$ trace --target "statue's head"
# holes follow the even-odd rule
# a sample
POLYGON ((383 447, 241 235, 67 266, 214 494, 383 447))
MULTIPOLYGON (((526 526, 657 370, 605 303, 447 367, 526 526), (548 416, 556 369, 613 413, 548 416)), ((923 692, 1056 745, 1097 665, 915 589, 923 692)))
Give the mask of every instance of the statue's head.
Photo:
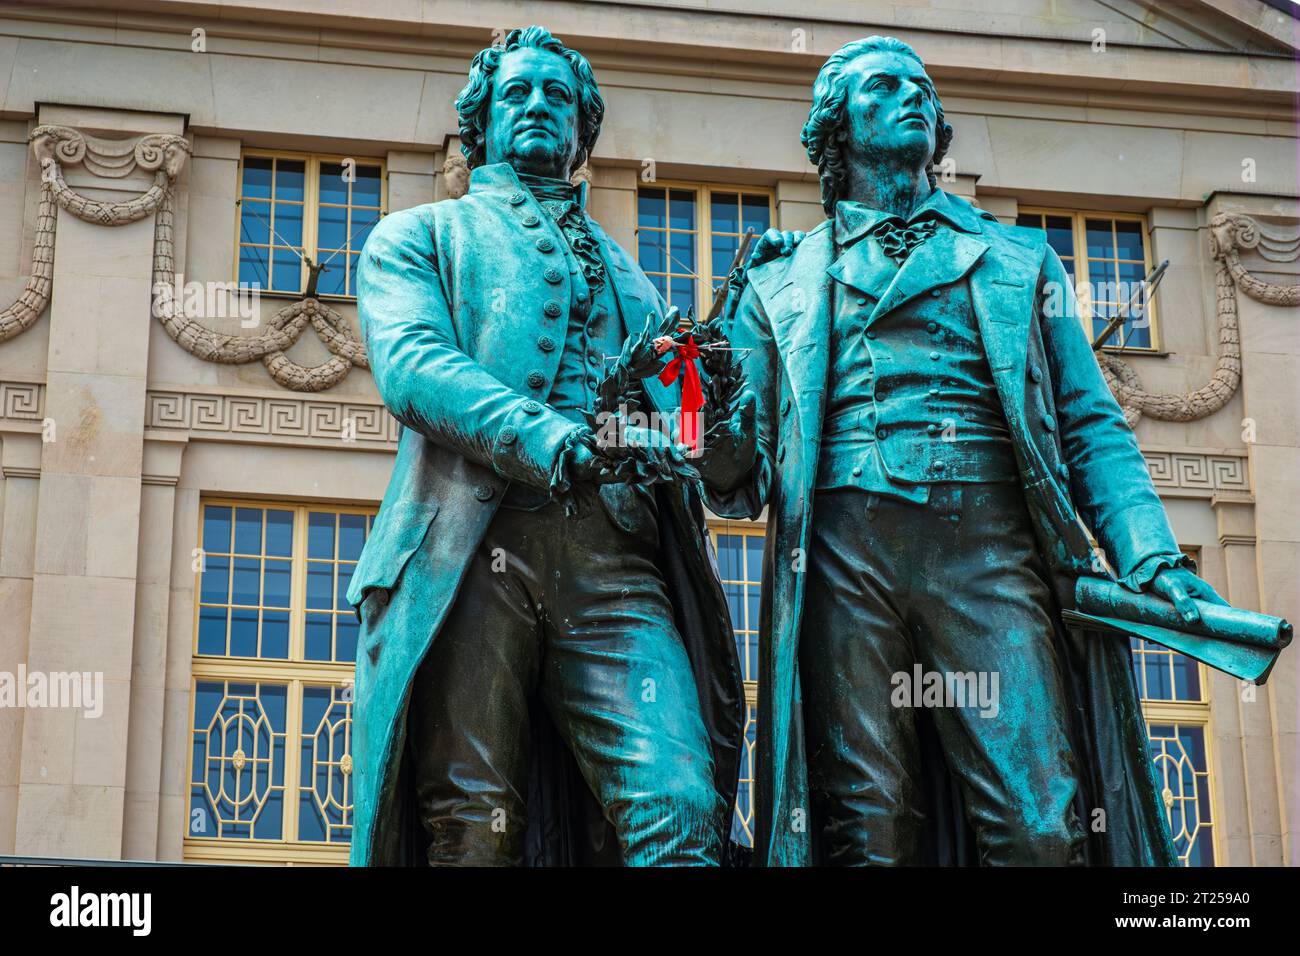
POLYGON ((945 121, 941 102, 918 54, 907 44, 893 37, 874 36, 847 44, 827 59, 814 82, 812 107, 801 138, 811 161, 819 168, 822 203, 829 216, 844 192, 849 169, 855 166, 925 169, 932 186, 936 185, 933 167, 942 160, 952 142, 953 130, 945 121))
POLYGON ((509 32, 503 44, 482 50, 472 61, 467 83, 456 99, 462 149, 469 167, 503 162, 522 172, 565 179, 589 157, 599 135, 605 106, 589 62, 579 53, 566 47, 544 28, 535 26, 509 32))

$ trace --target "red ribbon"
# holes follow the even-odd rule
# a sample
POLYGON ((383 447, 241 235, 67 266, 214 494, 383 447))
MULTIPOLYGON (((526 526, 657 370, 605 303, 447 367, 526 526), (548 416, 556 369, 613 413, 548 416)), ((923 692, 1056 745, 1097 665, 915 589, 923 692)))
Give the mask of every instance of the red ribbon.
POLYGON ((682 374, 681 427, 681 442, 696 452, 700 452, 699 411, 705 406, 700 376, 696 361, 699 357, 699 349, 689 334, 686 343, 672 343, 675 356, 658 376, 664 386, 671 386, 682 374))

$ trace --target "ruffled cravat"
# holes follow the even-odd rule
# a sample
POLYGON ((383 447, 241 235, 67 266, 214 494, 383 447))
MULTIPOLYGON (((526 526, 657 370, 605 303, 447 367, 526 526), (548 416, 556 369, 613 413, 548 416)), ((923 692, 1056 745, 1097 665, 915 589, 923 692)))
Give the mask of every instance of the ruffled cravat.
POLYGON ((903 226, 894 219, 885 219, 867 234, 878 242, 882 251, 901 265, 915 248, 927 239, 934 235, 938 225, 935 220, 926 220, 903 226))

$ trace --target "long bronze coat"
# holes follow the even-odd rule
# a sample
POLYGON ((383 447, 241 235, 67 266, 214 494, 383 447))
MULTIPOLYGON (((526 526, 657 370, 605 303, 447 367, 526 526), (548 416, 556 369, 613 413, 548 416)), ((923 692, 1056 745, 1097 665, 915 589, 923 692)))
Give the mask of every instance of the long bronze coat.
MULTIPOLYGON (((912 252, 872 315, 877 316, 939 286, 968 280, 981 337, 1015 448, 1024 494, 1061 605, 1070 602, 1076 576, 1100 571, 1081 519, 1090 528, 1122 582, 1136 587, 1135 572, 1151 557, 1179 554, 1176 542, 1133 435, 1100 372, 1080 322, 1068 274, 1039 231, 1005 226, 950 194, 949 208, 973 234, 943 229, 912 252)), ((730 303, 732 345, 753 350, 744 362, 757 396, 758 458, 747 482, 730 494, 709 493, 712 510, 728 518, 756 517, 770 507, 760 616, 761 644, 756 780, 756 863, 770 865, 806 865, 810 857, 807 783, 798 674, 798 652, 804 593, 799 557, 807 554, 828 378, 834 251, 830 219, 811 231, 792 254, 750 269, 744 293, 730 303)), ((1058 616, 1057 643, 1074 718, 1072 742, 1081 767, 1082 821, 1090 830, 1089 861, 1141 865, 1170 864, 1176 860, 1156 785, 1126 637, 1067 631, 1058 616), (1105 832, 1092 830, 1096 809, 1105 810, 1105 832)), ((941 771, 927 788, 932 818, 942 831, 933 838, 936 862, 968 860, 971 844, 940 760, 924 760, 941 771)))
MULTIPOLYGON (((575 425, 546 405, 528 379, 534 371, 553 382, 562 351, 540 347, 544 334, 562 346, 571 293, 563 237, 507 164, 474 168, 467 196, 396 212, 380 222, 365 245, 358 272, 359 311, 375 384, 388 410, 405 426, 390 483, 347 594, 361 619, 353 732, 354 802, 352 865, 418 863, 421 836, 413 814, 406 774, 406 717, 411 681, 456 597, 462 578, 511 480, 546 489, 559 442, 575 425)), ((694 673, 715 762, 715 784, 730 806, 735 800, 743 725, 743 687, 734 640, 698 493, 693 488, 660 488, 660 566, 694 673)), ((617 862, 617 851, 572 760, 552 733, 534 741, 536 777, 530 781, 528 859, 537 864, 617 862)), ((607 263, 624 327, 640 331, 648 312, 663 313, 663 301, 630 256, 590 221, 607 263)), ((644 384, 648 400, 662 414, 678 408, 680 385, 668 389, 652 378, 644 384)))

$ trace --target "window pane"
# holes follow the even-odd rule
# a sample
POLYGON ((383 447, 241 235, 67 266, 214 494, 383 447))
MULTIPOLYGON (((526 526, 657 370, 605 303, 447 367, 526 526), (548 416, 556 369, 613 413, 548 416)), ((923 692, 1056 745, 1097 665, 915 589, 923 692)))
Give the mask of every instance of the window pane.
POLYGON ((285 249, 277 249, 273 252, 272 265, 273 270, 271 288, 276 291, 297 292, 301 290, 301 273, 300 258, 295 252, 285 249))
POLYGON ((665 233, 642 229, 638 235, 638 253, 639 263, 644 272, 666 272, 666 260, 664 249, 665 233))
POLYGON ((316 661, 327 661, 331 659, 332 623, 334 614, 308 613, 306 617, 305 638, 305 659, 316 661))
POLYGON ((203 546, 205 551, 229 553, 231 541, 231 529, 232 509, 226 506, 207 505, 204 510, 203 546))
POLYGON ((1086 219, 1086 236, 1087 254, 1090 259, 1101 257, 1114 258, 1114 245, 1110 220, 1086 219))
POLYGON ((346 843, 350 837, 352 808, 350 736, 351 726, 351 701, 344 698, 341 687, 306 686, 303 691, 303 709, 300 734, 299 807, 299 839, 314 842, 346 843))
POLYGON ((263 248, 245 247, 240 249, 240 263, 239 280, 242 284, 263 289, 270 289, 268 268, 269 262, 269 251, 263 248))
POLYGON ((251 200, 244 200, 241 204, 240 216, 241 242, 270 245, 270 231, 271 207, 270 203, 251 200))
POLYGON ((1153 723, 1148 726, 1151 757, 1155 766, 1158 785, 1163 793, 1175 849, 1185 866, 1214 866, 1213 831, 1204 725, 1199 724, 1153 723))
POLYGON ((287 557, 291 555, 294 513, 290 511, 273 509, 266 512, 266 554, 274 556, 287 557))
POLYGON ((277 159, 276 163, 275 176, 275 200, 280 201, 288 201, 302 202, 304 198, 304 188, 305 166, 304 161, 277 159))
POLYGON ((200 599, 201 603, 211 603, 224 604, 228 602, 230 580, 229 559, 223 556, 205 556, 201 582, 200 599))
POLYGON ((695 230, 695 194, 679 190, 670 190, 669 208, 670 224, 672 229, 695 230))
POLYGON ((671 258, 669 271, 676 273, 692 273, 696 271, 695 264, 695 237, 693 233, 671 232, 669 246, 671 258))
POLYGON ((261 657, 265 659, 287 659, 289 655, 289 613, 285 611, 264 611, 262 616, 261 657))
POLYGON ((334 545, 336 516, 332 513, 310 512, 308 518, 308 558, 332 559, 334 555, 334 545))
POLYGON ((277 204, 275 208, 274 222, 274 245, 302 248, 303 222, 303 207, 299 205, 277 204))
POLYGON ((347 239, 347 209, 343 207, 327 206, 322 206, 319 211, 319 221, 317 245, 320 250, 332 250, 344 248, 347 239))
POLYGON ((381 171, 379 166, 357 165, 355 172, 356 177, 352 187, 352 202, 354 206, 369 206, 376 207, 380 206, 381 190, 381 171))
POLYGON ((764 195, 750 194, 743 197, 742 221, 740 231, 742 232, 752 227, 759 236, 771 226, 771 214, 769 198, 764 195))
POLYGON ((638 193, 638 227, 645 227, 664 228, 666 224, 665 199, 665 190, 661 188, 641 188, 638 193))
POLYGON ((346 205, 348 201, 348 184, 343 178, 343 166, 338 163, 330 163, 322 162, 320 166, 319 193, 320 202, 346 205))
POLYGON ((266 560, 265 567, 263 605, 269 607, 285 608, 289 607, 290 595, 291 563, 286 560, 266 560))
POLYGON ((1071 257, 1075 255, 1073 227, 1070 217, 1046 216, 1046 229, 1049 245, 1061 256, 1067 256, 1071 257))
POLYGON ((714 192, 711 196, 710 217, 712 232, 739 232, 740 226, 739 194, 733 193, 722 193, 714 192))
POLYGON ((264 157, 245 157, 244 162, 242 187, 241 194, 244 199, 257 198, 270 200, 271 196, 273 159, 264 157))
POLYGON ((197 681, 195 693, 188 835, 195 838, 252 839, 281 839, 284 789, 284 764, 286 733, 286 686, 266 683, 250 684, 227 681, 197 681))
POLYGON ((263 513, 261 509, 243 508, 237 508, 236 514, 235 549, 236 553, 258 555, 262 554, 262 521, 263 513))
POLYGON ((1118 258, 1136 260, 1143 260, 1144 256, 1141 223, 1134 221, 1116 221, 1115 226, 1117 244, 1118 258))
POLYGON ((332 562, 325 562, 309 561, 307 568, 307 588, 306 599, 308 608, 324 610, 333 608, 333 570, 334 566, 332 562))
POLYGON ((345 560, 356 561, 360 556, 366 535, 366 516, 359 514, 345 514, 339 515, 339 558, 345 560))
POLYGON ((345 256, 340 254, 331 256, 327 253, 322 259, 330 259, 318 275, 317 292, 321 295, 340 295, 345 294, 346 287, 345 256))

